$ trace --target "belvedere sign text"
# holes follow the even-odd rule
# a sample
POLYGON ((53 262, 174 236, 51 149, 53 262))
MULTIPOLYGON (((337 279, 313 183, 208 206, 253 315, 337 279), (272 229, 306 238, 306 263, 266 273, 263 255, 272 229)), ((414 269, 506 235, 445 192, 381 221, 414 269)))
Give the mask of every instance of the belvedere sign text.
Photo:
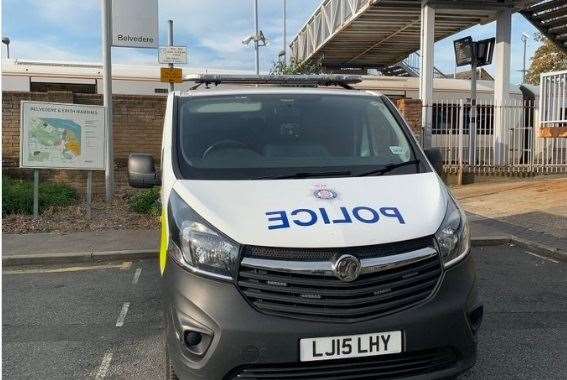
POLYGON ((159 46, 158 21, 158 0, 112 0, 112 45, 119 47, 156 48, 159 46))

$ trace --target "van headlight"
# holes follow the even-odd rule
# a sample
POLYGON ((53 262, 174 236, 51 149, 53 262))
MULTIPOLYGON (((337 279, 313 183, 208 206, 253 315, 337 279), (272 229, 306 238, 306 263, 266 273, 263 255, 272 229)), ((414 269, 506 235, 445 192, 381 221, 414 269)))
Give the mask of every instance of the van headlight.
POLYGON ((447 268, 462 260, 470 252, 470 231, 466 216, 462 210, 456 203, 450 195, 448 198, 446 213, 442 223, 435 235, 438 245, 439 250, 442 256, 445 267, 447 268))
POLYGON ((239 245, 223 235, 190 208, 179 196, 176 192, 172 190, 168 210, 171 236, 169 252, 174 260, 181 266, 193 272, 204 275, 226 280, 232 280, 236 272, 239 250, 239 245))

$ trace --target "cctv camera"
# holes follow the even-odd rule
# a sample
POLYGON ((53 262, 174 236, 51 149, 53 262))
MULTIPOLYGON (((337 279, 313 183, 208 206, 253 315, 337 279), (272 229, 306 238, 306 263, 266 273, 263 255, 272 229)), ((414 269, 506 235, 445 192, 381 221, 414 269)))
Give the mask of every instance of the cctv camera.
POLYGON ((247 37, 246 39, 242 40, 242 44, 246 45, 250 44, 250 42, 255 38, 252 36, 247 37))

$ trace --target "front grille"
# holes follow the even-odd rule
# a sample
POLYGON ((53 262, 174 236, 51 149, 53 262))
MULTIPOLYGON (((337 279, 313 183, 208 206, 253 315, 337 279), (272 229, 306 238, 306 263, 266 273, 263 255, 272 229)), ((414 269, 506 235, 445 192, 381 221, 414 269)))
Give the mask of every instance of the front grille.
MULTIPOLYGON (((442 272, 439 256, 435 255, 420 261, 389 269, 382 270, 378 272, 361 274, 354 282, 344 282, 332 275, 324 275, 316 273, 294 273, 285 270, 247 267, 245 263, 241 263, 238 279, 238 286, 245 298, 258 310, 264 313, 281 316, 310 320, 347 322, 372 318, 395 312, 422 302, 430 296, 438 283, 442 272)), ((344 249, 345 253, 356 252, 356 249, 344 249)), ((244 248, 244 257, 248 257, 244 248)))
POLYGON ((238 379, 332 379, 338 380, 355 379, 361 380, 380 379, 388 379, 428 374, 453 367, 456 362, 456 354, 448 348, 438 350, 379 356, 370 358, 354 359, 347 359, 332 361, 304 363, 290 363, 267 365, 253 365, 237 368, 224 378, 225 380, 238 379))
POLYGON ((329 260, 338 257, 343 254, 351 254, 361 259, 365 258, 387 256, 432 246, 432 237, 421 238, 398 242, 376 245, 354 247, 342 248, 287 248, 273 247, 251 246, 244 246, 242 255, 246 257, 279 260, 308 261, 316 261, 329 260))

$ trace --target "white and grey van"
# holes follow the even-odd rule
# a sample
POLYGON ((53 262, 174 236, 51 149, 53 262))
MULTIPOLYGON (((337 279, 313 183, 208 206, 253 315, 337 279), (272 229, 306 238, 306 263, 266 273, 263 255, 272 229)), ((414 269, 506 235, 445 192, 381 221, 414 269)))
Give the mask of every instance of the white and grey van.
POLYGON ((475 269, 470 252, 469 228, 464 213, 437 174, 438 153, 421 149, 393 104, 382 94, 348 89, 357 79, 349 76, 243 77, 204 75, 199 77, 202 89, 169 95, 165 117, 160 176, 150 155, 132 154, 129 163, 130 185, 137 187, 161 186, 163 211, 160 265, 162 280, 168 378, 199 379, 424 379, 452 377, 475 365, 476 335, 484 312, 477 293, 475 269), (226 83, 243 85, 226 89, 226 83))

